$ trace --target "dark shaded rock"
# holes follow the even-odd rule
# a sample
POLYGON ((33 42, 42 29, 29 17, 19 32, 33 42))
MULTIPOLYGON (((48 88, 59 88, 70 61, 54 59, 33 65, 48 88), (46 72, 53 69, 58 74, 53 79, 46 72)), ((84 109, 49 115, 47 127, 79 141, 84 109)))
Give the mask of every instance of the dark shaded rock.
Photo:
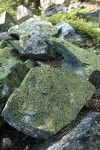
POLYGON ((100 150, 100 113, 92 112, 93 113, 89 113, 73 130, 64 136, 58 141, 57 141, 50 143, 48 142, 39 148, 38 150, 100 150))
POLYGON ((91 97, 94 91, 94 88, 92 84, 85 80, 81 79, 81 77, 68 72, 64 72, 60 70, 52 68, 44 67, 36 67, 32 69, 31 69, 23 81, 19 88, 17 88, 13 94, 10 97, 2 113, 2 115, 7 122, 12 126, 28 135, 30 135, 36 138, 48 139, 51 135, 53 135, 60 130, 66 125, 70 123, 71 121, 75 119, 80 110, 83 106, 91 97))

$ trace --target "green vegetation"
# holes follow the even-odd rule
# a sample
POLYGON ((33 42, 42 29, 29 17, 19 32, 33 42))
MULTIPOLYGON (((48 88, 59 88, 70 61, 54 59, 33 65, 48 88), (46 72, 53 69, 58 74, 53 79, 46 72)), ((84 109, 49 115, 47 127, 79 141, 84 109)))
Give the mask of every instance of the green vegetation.
MULTIPOLYGON (((96 28, 100 27, 99 26, 99 22, 91 21, 87 22, 87 18, 83 19, 85 18, 80 18, 79 16, 79 12, 80 14, 83 13, 83 14, 87 12, 89 10, 83 9, 75 9, 74 11, 68 14, 54 14, 53 16, 47 17, 45 19, 51 22, 52 22, 53 25, 55 25, 61 21, 63 21, 69 23, 80 35, 84 35, 90 39, 95 46, 99 47, 100 45, 100 32, 98 32, 96 28)), ((76 45, 78 44, 78 46, 80 46, 83 44, 79 45, 81 44, 79 43, 76 43, 76 45)))
POLYGON ((40 15, 40 12, 37 8, 36 10, 34 4, 32 7, 32 2, 29 1, 31 0, 24 0, 26 1, 22 0, 13 0, 15 1, 11 0, 2 0, 4 1, 0 0, 0 13, 3 13, 1 12, 6 11, 10 13, 12 15, 10 16, 14 16, 13 17, 16 22, 17 14, 16 16, 17 6, 18 6, 22 4, 27 7, 28 7, 32 10, 34 14, 39 15, 40 15))

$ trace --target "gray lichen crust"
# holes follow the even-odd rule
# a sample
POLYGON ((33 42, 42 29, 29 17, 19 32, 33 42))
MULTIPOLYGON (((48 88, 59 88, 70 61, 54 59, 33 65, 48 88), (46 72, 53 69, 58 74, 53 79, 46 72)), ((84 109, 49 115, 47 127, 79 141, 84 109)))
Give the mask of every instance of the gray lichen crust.
POLYGON ((42 138, 47 139, 49 136, 54 134, 62 128, 67 124, 71 122, 76 116, 79 111, 83 106, 86 102, 86 101, 90 99, 92 95, 94 90, 94 86, 90 85, 92 84, 85 80, 84 80, 79 76, 73 74, 69 72, 64 72, 60 70, 52 68, 42 67, 41 68, 37 67, 32 69, 31 69, 20 86, 10 97, 4 109, 2 114, 5 120, 10 124, 19 130, 27 134, 37 138, 42 138))

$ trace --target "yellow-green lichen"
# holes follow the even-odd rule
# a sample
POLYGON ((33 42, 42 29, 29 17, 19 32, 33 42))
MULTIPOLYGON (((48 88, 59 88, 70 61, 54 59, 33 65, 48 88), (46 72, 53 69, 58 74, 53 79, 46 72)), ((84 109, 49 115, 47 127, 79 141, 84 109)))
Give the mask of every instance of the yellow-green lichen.
MULTIPOLYGON (((94 90, 94 88, 89 82, 82 79, 78 76, 75 75, 68 72, 64 72, 60 70, 51 68, 41 67, 37 67, 32 69, 31 69, 27 75, 19 88, 13 93, 9 99, 6 107, 3 112, 6 116, 6 120, 9 122, 7 118, 7 114, 11 114, 12 124, 14 123, 13 121, 17 119, 20 124, 25 128, 26 126, 26 130, 32 128, 32 130, 36 130, 41 131, 41 132, 35 134, 40 134, 39 136, 41 136, 42 131, 50 134, 54 134, 75 118, 77 114, 82 107, 86 102, 86 101, 90 99, 94 90), (73 98, 73 103, 72 101, 73 98)), ((19 129, 23 127, 18 127, 19 129)), ((32 134, 31 132, 32 136, 35 136, 32 134)))

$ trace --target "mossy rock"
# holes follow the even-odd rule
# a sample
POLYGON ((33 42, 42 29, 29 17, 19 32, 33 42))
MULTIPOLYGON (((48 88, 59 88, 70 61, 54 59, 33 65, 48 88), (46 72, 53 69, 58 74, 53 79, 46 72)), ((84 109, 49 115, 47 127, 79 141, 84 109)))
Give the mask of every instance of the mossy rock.
MULTIPOLYGON (((81 75, 83 78, 88 79, 90 78, 90 77, 96 70, 100 72, 100 57, 95 54, 88 52, 84 49, 80 48, 69 42, 62 39, 57 38, 53 38, 53 37, 47 40, 50 47, 50 48, 59 53, 64 57, 64 61, 63 61, 61 69, 65 71, 67 70, 79 75, 81 75)), ((100 85, 100 82, 97 83, 95 80, 96 84, 97 85, 95 86, 100 85)), ((91 82, 93 83, 94 83, 94 79, 93 82, 92 81, 93 77, 91 77, 91 82)), ((100 78, 100 74, 99 72, 99 77, 97 78, 100 78)))
POLYGON ((37 67, 31 69, 23 81, 19 88, 15 90, 15 91, 10 97, 4 109, 2 114, 5 120, 6 121, 12 126, 21 131, 36 138, 41 138, 46 139, 53 135, 60 130, 66 125, 70 123, 71 121, 75 119, 80 110, 86 102, 90 99, 92 95, 94 90, 94 86, 89 83, 88 81, 84 80, 79 76, 73 74, 69 72, 64 72, 60 70, 52 68, 44 67, 37 67))
POLYGON ((2 110, 4 107, 6 103, 8 98, 21 83, 25 76, 29 70, 24 63, 21 62, 16 60, 15 58, 11 56, 10 49, 6 47, 7 48, 1 49, 0 50, 0 112, 1 114, 2 110))
POLYGON ((43 20, 45 21, 37 21, 33 19, 35 18, 30 18, 30 19, 24 22, 19 26, 17 25, 8 30, 9 33, 18 34, 20 38, 20 40, 19 41, 15 43, 10 41, 11 44, 17 49, 20 54, 20 55, 24 56, 28 58, 35 59, 54 59, 55 57, 55 53, 50 49, 48 49, 48 46, 45 39, 47 37, 55 36, 57 34, 59 29, 51 24, 50 22, 43 20))

